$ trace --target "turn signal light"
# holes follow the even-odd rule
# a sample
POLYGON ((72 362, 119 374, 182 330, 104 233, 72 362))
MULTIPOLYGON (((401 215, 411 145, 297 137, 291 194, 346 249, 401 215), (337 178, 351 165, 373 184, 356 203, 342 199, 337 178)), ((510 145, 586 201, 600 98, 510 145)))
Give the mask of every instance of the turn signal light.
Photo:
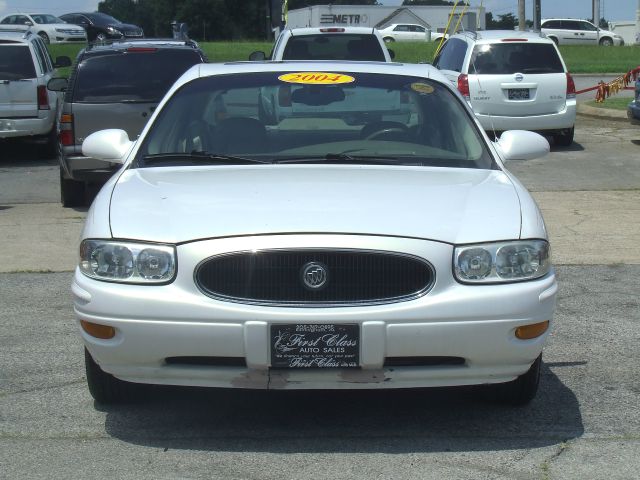
POLYGON ((540 336, 546 332, 549 325, 549 321, 545 321, 537 323, 523 326, 519 327, 515 330, 515 336, 520 339, 526 340, 536 338, 540 336))
POLYGON ((112 339, 115 335, 115 330, 113 327, 104 325, 97 324, 83 320, 80 321, 80 322, 83 329, 86 333, 94 337, 101 339, 112 339))

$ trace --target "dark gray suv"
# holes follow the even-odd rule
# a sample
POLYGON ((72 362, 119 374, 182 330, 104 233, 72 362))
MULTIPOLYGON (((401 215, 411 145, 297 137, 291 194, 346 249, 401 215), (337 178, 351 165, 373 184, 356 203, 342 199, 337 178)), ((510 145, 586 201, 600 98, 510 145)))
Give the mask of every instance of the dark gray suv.
POLYGON ((62 78, 52 79, 49 83, 49 90, 65 91, 65 97, 59 120, 59 145, 61 201, 64 207, 84 206, 89 204, 97 190, 119 166, 83 156, 81 149, 82 143, 89 134, 102 129, 117 128, 126 130, 131 139, 137 138, 157 105, 172 85, 187 69, 196 64, 206 62, 205 54, 194 41, 158 40, 145 39, 138 41, 129 40, 105 45, 91 45, 79 52, 68 81, 62 78))

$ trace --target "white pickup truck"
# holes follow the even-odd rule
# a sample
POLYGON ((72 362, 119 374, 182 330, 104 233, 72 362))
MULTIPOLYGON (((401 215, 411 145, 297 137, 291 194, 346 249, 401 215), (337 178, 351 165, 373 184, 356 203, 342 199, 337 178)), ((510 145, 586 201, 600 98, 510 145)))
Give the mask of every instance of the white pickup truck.
MULTIPOLYGON (((394 52, 386 47, 382 37, 376 29, 364 27, 337 27, 309 28, 298 28, 286 29, 281 32, 268 59, 275 61, 286 60, 346 60, 391 62, 394 57, 394 52)), ((266 53, 258 51, 251 54, 250 60, 258 61, 267 59, 266 53)))

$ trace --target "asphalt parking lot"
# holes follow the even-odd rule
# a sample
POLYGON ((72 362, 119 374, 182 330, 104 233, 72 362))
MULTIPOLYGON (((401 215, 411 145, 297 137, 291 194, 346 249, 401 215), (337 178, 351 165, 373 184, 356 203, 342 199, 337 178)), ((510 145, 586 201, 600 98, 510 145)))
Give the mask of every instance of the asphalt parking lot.
POLYGON ((509 164, 510 168, 533 193, 546 218, 560 283, 556 321, 550 342, 545 350, 541 388, 537 398, 526 408, 508 408, 480 402, 471 388, 375 392, 265 392, 162 388, 148 389, 146 402, 136 405, 103 408, 94 404, 85 386, 81 343, 76 333, 69 290, 77 240, 86 211, 60 208, 56 159, 41 159, 36 148, 3 144, 0 165, 0 283, 0 478, 296 479, 301 478, 504 479, 633 479, 640 468, 640 382, 638 345, 640 338, 640 248, 640 129, 623 122, 579 116, 575 144, 568 148, 554 148, 546 158, 509 164))

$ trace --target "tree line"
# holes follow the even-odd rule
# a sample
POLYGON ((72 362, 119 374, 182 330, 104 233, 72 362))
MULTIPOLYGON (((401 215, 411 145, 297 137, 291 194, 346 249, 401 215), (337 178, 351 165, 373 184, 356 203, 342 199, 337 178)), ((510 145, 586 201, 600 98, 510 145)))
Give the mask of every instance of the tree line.
MULTIPOLYGON (((141 26, 148 37, 172 37, 171 22, 175 21, 187 23, 190 37, 200 41, 237 40, 262 40, 271 38, 271 26, 276 24, 276 17, 280 15, 278 10, 281 0, 102 0, 98 6, 98 11, 107 13, 124 22, 131 23, 141 26)), ((334 5, 379 5, 378 0, 288 0, 288 9, 291 10, 315 5, 324 5, 330 3, 334 5)), ((486 29, 514 29, 518 23, 517 19, 511 12, 494 18, 491 12, 486 12, 486 29)), ((402 6, 426 5, 437 6, 452 6, 455 2, 442 0, 404 0, 402 6)), ((601 23, 607 23, 602 18, 601 23)))

